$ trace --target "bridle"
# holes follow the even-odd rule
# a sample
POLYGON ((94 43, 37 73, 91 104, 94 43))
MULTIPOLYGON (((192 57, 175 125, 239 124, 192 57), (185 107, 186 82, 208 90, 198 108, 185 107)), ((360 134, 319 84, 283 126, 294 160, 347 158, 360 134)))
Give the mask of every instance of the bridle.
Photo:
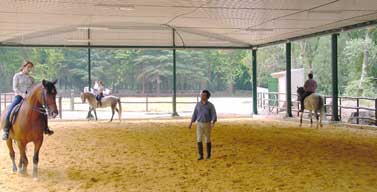
POLYGON ((47 100, 46 99, 47 91, 43 86, 42 90, 43 88, 43 94, 42 92, 41 98, 42 102, 41 107, 38 107, 34 106, 33 105, 32 110, 44 115, 48 115, 49 113, 49 109, 47 100))

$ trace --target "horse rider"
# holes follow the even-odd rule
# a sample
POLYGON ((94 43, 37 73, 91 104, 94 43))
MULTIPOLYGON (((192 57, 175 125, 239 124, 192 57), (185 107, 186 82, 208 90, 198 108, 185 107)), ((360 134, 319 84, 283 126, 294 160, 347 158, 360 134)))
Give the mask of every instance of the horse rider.
POLYGON ((102 81, 98 81, 97 93, 96 98, 97 102, 97 106, 100 106, 101 108, 102 104, 101 100, 104 96, 104 94, 103 93, 105 89, 104 84, 102 81))
POLYGON ((92 93, 97 94, 98 88, 98 81, 97 79, 94 83, 92 90, 92 93))
POLYGON ((301 108, 300 112, 303 112, 304 110, 304 99, 308 96, 316 92, 317 87, 317 83, 313 78, 313 74, 311 71, 308 75, 308 80, 305 82, 304 87, 305 92, 304 93, 301 98, 301 108))
MULTIPOLYGON (((21 67, 19 72, 14 75, 13 80, 13 90, 15 94, 14 100, 12 102, 5 116, 5 125, 3 128, 3 132, 2 139, 4 140, 8 140, 9 136, 9 130, 11 126, 10 117, 11 113, 15 106, 22 102, 26 96, 28 92, 30 92, 32 87, 34 83, 34 79, 29 74, 34 67, 33 63, 29 61, 24 61, 24 62, 21 67)), ((44 130, 44 134, 51 135, 55 132, 49 129, 47 122, 47 115, 43 115, 45 116, 45 120, 46 126, 44 130)))
POLYGON ((197 131, 197 143, 199 156, 198 160, 202 160, 203 158, 203 145, 202 141, 203 139, 203 135, 204 135, 206 143, 207 151, 207 159, 211 158, 211 132, 217 120, 217 116, 216 111, 214 105, 210 102, 207 100, 209 99, 211 95, 209 91, 207 90, 202 90, 200 96, 201 94, 201 101, 196 104, 191 120, 191 121, 188 127, 191 129, 193 123, 197 121, 196 133, 197 131))

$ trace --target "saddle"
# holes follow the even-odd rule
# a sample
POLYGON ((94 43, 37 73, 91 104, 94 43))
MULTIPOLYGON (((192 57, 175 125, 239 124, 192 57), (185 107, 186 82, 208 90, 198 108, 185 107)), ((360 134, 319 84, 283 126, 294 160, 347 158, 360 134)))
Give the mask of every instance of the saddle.
POLYGON ((99 101, 100 101, 106 96, 98 94, 97 96, 96 94, 96 100, 99 101))
POLYGON ((21 102, 15 106, 11 112, 10 116, 9 117, 9 122, 12 124, 10 125, 14 125, 14 124, 18 115, 20 109, 22 105, 23 101, 21 102))

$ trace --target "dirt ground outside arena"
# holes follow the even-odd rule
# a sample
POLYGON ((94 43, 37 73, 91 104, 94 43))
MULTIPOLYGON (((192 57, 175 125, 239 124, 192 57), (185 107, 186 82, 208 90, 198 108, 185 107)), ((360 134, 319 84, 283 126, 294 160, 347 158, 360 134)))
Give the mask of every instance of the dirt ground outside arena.
MULTIPOLYGON (((113 192, 136 191, 276 191, 343 191, 377 191, 377 131, 371 130, 356 129, 327 125, 323 128, 317 129, 307 127, 299 128, 297 123, 267 120, 237 119, 222 119, 213 130, 213 156, 212 160, 197 161, 196 152, 195 129, 187 130, 188 119, 178 120, 129 120, 119 123, 77 121, 67 122, 52 122, 51 126, 55 131, 55 135, 46 138, 41 150, 40 161, 40 177, 36 182, 30 176, 23 176, 11 173, 11 164, 5 142, 1 143, 0 168, 0 191, 25 192, 34 191, 39 192, 86 191, 90 192, 99 191, 113 192)), ((31 173, 32 145, 28 145, 29 173, 31 173)))

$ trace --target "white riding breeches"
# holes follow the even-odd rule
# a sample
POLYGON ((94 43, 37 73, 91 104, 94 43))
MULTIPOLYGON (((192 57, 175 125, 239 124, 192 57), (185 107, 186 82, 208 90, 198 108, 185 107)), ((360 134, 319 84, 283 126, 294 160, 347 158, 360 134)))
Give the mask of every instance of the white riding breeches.
POLYGON ((196 133, 197 131, 197 142, 202 142, 203 140, 203 135, 205 139, 206 144, 211 142, 211 130, 210 123, 208 122, 205 123, 201 122, 197 122, 196 133))

